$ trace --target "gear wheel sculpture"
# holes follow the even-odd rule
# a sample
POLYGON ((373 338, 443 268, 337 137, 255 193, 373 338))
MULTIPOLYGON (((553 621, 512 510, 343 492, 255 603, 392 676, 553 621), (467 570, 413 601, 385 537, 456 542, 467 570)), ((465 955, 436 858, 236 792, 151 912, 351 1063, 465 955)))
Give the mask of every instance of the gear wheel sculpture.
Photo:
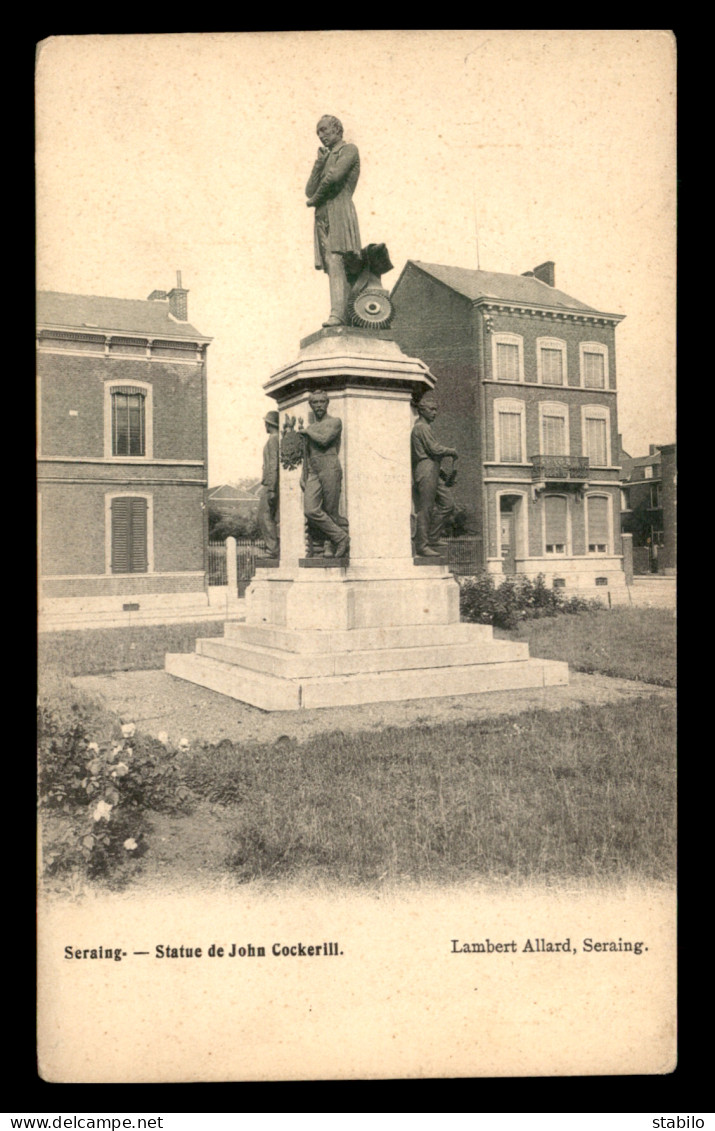
POLYGON ((387 328, 390 324, 393 313, 393 307, 389 296, 386 291, 381 288, 368 287, 351 300, 350 307, 351 320, 355 326, 378 330, 387 328))

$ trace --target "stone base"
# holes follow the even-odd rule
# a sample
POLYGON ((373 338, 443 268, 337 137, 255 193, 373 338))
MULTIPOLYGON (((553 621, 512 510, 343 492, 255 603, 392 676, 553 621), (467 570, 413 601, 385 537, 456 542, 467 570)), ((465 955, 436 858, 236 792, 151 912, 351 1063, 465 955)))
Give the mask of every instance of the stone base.
POLYGON ((293 710, 434 697, 567 684, 568 664, 553 661, 529 659, 527 644, 495 641, 490 626, 464 624, 377 628, 327 632, 306 630, 300 631, 229 622, 223 638, 198 639, 196 654, 167 654, 167 672, 265 710, 293 710))

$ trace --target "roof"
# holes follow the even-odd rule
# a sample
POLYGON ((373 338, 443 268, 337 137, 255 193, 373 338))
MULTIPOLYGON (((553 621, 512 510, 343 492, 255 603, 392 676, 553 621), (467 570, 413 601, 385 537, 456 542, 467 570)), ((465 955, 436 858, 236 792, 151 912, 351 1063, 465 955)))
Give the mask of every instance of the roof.
POLYGON ((234 502, 249 501, 253 502, 256 501, 258 489, 261 487, 260 481, 256 481, 249 485, 245 485, 225 484, 209 489, 208 500, 213 501, 234 502))
POLYGON ((569 309, 591 313, 600 313, 593 308, 532 276, 526 276, 476 270, 410 260, 408 264, 412 264, 473 302, 483 298, 545 307, 569 309))
POLYGON ((632 466, 635 467, 647 466, 662 462, 661 461, 661 453, 659 449, 657 452, 641 457, 634 457, 632 460, 632 466))
POLYGON ((37 297, 37 321, 39 325, 71 328, 77 330, 97 329, 103 331, 114 331, 139 335, 149 335, 160 338, 189 338, 193 340, 207 340, 191 323, 175 321, 169 314, 169 304, 167 300, 139 300, 69 294, 39 290, 37 297))

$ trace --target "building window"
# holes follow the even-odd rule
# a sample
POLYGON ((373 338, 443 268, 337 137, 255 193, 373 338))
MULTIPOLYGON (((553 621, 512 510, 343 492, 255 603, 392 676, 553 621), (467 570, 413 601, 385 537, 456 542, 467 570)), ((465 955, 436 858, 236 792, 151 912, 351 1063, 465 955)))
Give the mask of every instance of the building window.
POLYGON ((651 528, 651 545, 660 547, 664 546, 664 532, 651 528))
POLYGON ((526 445, 525 430, 525 402, 503 399, 495 401, 495 437, 496 461, 502 463, 523 463, 526 445))
POLYGON ((127 384, 107 383, 105 387, 105 456, 120 459, 151 458, 153 454, 152 447, 152 387, 146 383, 132 382, 127 384))
POLYGON ((130 392, 126 390, 113 390, 111 395, 112 403, 112 454, 118 456, 144 456, 146 451, 145 436, 145 392, 130 392))
POLYGON ((116 574, 139 573, 148 572, 149 565, 148 546, 148 506, 146 497, 116 496, 111 501, 111 572, 116 574))
POLYGON ((587 496, 587 537, 588 553, 593 554, 606 554, 609 550, 611 536, 610 531, 609 500, 607 496, 587 496))
POLYGON ((537 340, 537 372, 540 383, 547 385, 561 386, 565 384, 567 365, 566 343, 557 339, 541 338, 537 340))
POLYGON ((610 415, 609 410, 600 406, 582 406, 582 413, 583 454, 588 457, 591 467, 609 467, 611 463, 610 456, 610 415))
POLYGON ((544 496, 544 541, 546 554, 555 555, 566 555, 567 541, 567 499, 563 496, 544 496))
POLYGON ((656 509, 661 507, 661 483, 652 483, 650 487, 650 509, 656 509))
POLYGON ((504 333, 497 333, 492 335, 493 347, 493 370, 495 379, 499 381, 514 382, 523 381, 523 339, 519 335, 504 333))
POLYGON ((644 478, 649 479, 653 478, 653 465, 647 465, 644 469, 644 478))
POLYGON ((621 510, 626 511, 630 510, 629 492, 625 489, 621 489, 620 494, 621 506, 621 510))
POLYGON ((591 389, 605 389, 608 385, 608 352, 607 347, 599 343, 588 342, 580 344, 580 360, 581 382, 583 387, 591 389))
POLYGON ((562 456, 568 455, 570 450, 569 444, 568 409, 564 404, 541 402, 539 406, 540 426, 540 452, 544 455, 562 456))

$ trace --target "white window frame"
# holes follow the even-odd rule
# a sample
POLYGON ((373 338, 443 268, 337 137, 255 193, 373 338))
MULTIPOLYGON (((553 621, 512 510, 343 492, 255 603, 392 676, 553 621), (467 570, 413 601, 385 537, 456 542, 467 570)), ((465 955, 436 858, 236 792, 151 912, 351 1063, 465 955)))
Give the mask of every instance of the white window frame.
POLYGON ((644 469, 644 479, 653 479, 654 475, 653 474, 653 465, 646 465, 644 469))
POLYGON ((541 528, 543 553, 544 557, 551 559, 560 559, 572 556, 572 523, 571 506, 568 494, 561 492, 556 492, 550 491, 542 495, 541 520, 541 528), (563 552, 548 552, 546 548, 546 499, 557 497, 565 499, 566 505, 566 542, 563 552))
POLYGON ((620 501, 621 511, 630 511, 630 498, 628 489, 624 488, 620 488, 620 501))
POLYGON ((515 384, 524 382, 524 360, 523 339, 521 335, 504 332, 497 332, 492 334, 492 379, 500 384, 515 384), (518 346, 518 367, 519 375, 517 379, 499 379, 498 374, 498 356, 497 344, 514 345, 518 346))
POLYGON ((568 456, 570 453, 570 443, 569 410, 568 405, 562 402, 552 402, 544 401, 539 403, 539 453, 546 456, 545 449, 543 426, 543 416, 545 415, 562 417, 565 421, 565 452, 560 454, 568 456))
POLYGON ((585 498, 585 528, 586 538, 585 543, 586 551, 589 556, 607 556, 612 555, 614 543, 614 533, 613 510, 612 499, 610 495, 604 492, 592 491, 594 492, 587 492, 585 498), (589 524, 589 503, 591 498, 605 498, 607 503, 608 538, 606 549, 602 551, 598 550, 591 551, 589 548, 590 541, 589 524))
POLYGON ((146 576, 155 572, 154 555, 154 535, 153 494, 137 490, 126 489, 105 494, 105 575, 120 578, 128 578, 146 576), (112 503, 113 499, 122 497, 145 498, 147 505, 147 573, 113 573, 112 568, 112 503))
POLYGON ((586 420, 598 418, 606 421, 606 464, 596 464, 589 460, 589 468, 599 467, 612 468, 611 437, 611 418, 610 411, 605 405, 593 405, 583 405, 581 409, 581 441, 582 455, 588 458, 587 446, 586 442, 587 438, 586 420))
POLYGON ((504 466, 511 467, 526 466, 528 462, 528 456, 526 444, 526 406, 525 401, 511 398, 496 398, 493 403, 494 407, 494 444, 495 462, 504 466), (500 424, 499 420, 500 412, 513 413, 519 413, 521 418, 521 452, 522 458, 518 461, 502 461, 500 438, 500 424))
POLYGON ((563 388, 568 387, 568 370, 567 343, 563 340, 547 337, 542 337, 536 339, 536 347, 537 373, 538 383, 544 385, 548 388, 563 388), (560 385, 544 382, 541 349, 559 350, 562 355, 562 373, 563 379, 560 385))
POLYGON ((585 384, 585 364, 584 353, 600 353, 604 358, 604 381, 603 390, 608 390, 610 387, 609 372, 609 360, 608 347, 602 343, 596 342, 581 342, 579 345, 579 369, 580 387, 587 388, 585 384))
POLYGON ((104 457, 115 462, 145 462, 153 459, 153 388, 151 383, 133 380, 124 380, 116 378, 112 380, 106 380, 104 387, 104 457), (137 392, 144 395, 145 454, 140 456, 118 455, 113 455, 112 418, 112 391, 120 387, 129 387, 136 388, 137 392))

